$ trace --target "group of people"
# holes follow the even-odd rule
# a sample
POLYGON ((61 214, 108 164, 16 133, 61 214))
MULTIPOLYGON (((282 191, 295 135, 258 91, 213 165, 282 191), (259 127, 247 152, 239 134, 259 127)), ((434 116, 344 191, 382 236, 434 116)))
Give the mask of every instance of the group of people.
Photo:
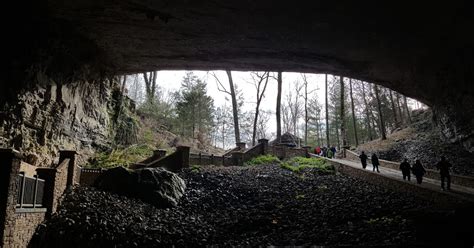
MULTIPOLYGON (((378 173, 380 173, 379 168, 379 164, 380 166, 379 160, 376 154, 374 152, 371 157, 371 159, 373 167, 373 171, 377 170, 378 173)), ((359 157, 361 161, 363 169, 366 169, 367 165, 367 161, 368 157, 363 150, 360 156, 359 154, 359 157)))
POLYGON ((326 146, 323 147, 317 146, 314 151, 316 155, 329 158, 334 158, 336 154, 336 148, 333 146, 326 147, 326 146))
MULTIPOLYGON (((402 162, 399 167, 402 173, 403 180, 410 180, 412 172, 415 176, 418 184, 421 184, 423 180, 423 176, 426 172, 426 170, 418 159, 416 160, 414 165, 412 167, 406 158, 402 162)), ((444 156, 441 156, 441 160, 436 164, 436 168, 440 171, 441 182, 441 186, 442 190, 450 190, 451 183, 450 170, 452 166, 446 159, 444 156), (445 182, 446 181, 447 186, 445 189, 445 182)), ((373 167, 373 171, 377 170, 377 172, 380 172, 378 168, 380 164, 377 155, 373 152, 371 159, 373 167)), ((363 150, 359 156, 363 169, 367 168, 367 163, 368 157, 363 150)))

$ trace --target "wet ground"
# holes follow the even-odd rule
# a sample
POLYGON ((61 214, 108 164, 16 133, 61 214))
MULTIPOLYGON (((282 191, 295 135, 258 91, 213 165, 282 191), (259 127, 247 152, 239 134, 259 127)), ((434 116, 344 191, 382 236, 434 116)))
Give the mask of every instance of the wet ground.
POLYGON ((249 167, 202 167, 180 173, 187 183, 187 190, 178 207, 171 209, 158 209, 137 199, 128 198, 90 188, 78 188, 66 197, 58 214, 40 228, 37 235, 31 243, 31 247, 139 247, 174 246, 193 247, 215 245, 220 247, 237 246, 303 245, 346 246, 426 247, 426 240, 420 239, 424 235, 436 235, 436 232, 420 233, 419 216, 432 220, 433 209, 432 203, 421 200, 411 195, 395 192, 343 175, 325 175, 309 169, 301 173, 294 173, 274 165, 249 167))

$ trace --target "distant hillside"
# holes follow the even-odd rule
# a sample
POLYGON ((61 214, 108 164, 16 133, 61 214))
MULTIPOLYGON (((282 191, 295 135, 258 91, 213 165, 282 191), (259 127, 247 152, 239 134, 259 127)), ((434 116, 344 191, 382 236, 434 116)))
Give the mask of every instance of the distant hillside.
POLYGON ((376 152, 380 158, 393 161, 401 161, 406 157, 410 163, 414 163, 415 159, 419 159, 426 168, 434 168, 434 166, 439 160, 441 155, 444 155, 454 166, 453 170, 455 174, 474 175, 474 155, 465 150, 460 144, 451 144, 447 143, 441 139, 439 131, 432 122, 432 112, 429 110, 415 110, 412 115, 412 124, 408 127, 388 135, 387 140, 383 140, 378 139, 361 145, 357 148, 358 152, 364 151, 370 154, 376 152))

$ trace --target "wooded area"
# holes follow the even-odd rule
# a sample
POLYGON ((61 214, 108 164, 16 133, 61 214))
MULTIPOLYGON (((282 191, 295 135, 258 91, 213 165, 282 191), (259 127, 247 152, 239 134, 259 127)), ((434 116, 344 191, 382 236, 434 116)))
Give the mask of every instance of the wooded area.
POLYGON ((324 75, 325 83, 324 87, 325 97, 324 101, 318 98, 319 85, 308 74, 301 73, 298 80, 284 82, 283 72, 248 72, 249 78, 245 85, 236 82, 231 71, 227 70, 224 76, 215 72, 207 72, 207 80, 197 77, 193 72, 189 72, 182 78, 179 90, 170 92, 160 85, 159 72, 153 72, 124 76, 121 81, 127 82, 128 96, 137 103, 137 112, 144 117, 151 118, 167 130, 185 137, 198 139, 223 148, 233 147, 237 142, 245 142, 253 146, 259 138, 278 139, 282 134, 287 132, 302 138, 303 145, 318 146, 337 146, 338 148, 357 145, 377 138, 386 139, 387 134, 404 127, 411 122, 410 109, 406 96, 375 84, 335 75, 324 75), (207 88, 210 78, 215 81, 218 91, 226 95, 224 104, 216 107, 212 97, 208 95, 207 88), (262 101, 269 97, 276 98, 275 110, 261 108, 262 101), (276 96, 265 94, 269 87, 277 88, 276 96), (283 91, 283 84, 288 84, 289 90, 283 91), (271 120, 275 120, 275 127, 270 127, 271 120), (246 96, 242 96, 244 88, 246 96))

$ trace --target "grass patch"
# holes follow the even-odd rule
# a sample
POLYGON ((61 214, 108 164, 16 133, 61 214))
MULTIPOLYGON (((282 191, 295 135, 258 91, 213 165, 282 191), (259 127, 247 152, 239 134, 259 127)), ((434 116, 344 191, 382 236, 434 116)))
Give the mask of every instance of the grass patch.
POLYGON ((200 172, 201 168, 199 165, 191 165, 191 167, 190 167, 192 172, 200 172))
POLYGON ((324 159, 318 158, 317 158, 316 158, 294 157, 282 163, 281 164, 280 166, 285 169, 289 170, 293 172, 299 172, 304 169, 310 168, 315 169, 319 172, 326 174, 334 174, 335 170, 333 166, 327 163, 324 159))
POLYGON ((260 155, 260 156, 253 158, 245 163, 245 166, 250 166, 266 164, 273 164, 280 163, 280 161, 276 156, 270 155, 260 155))
POLYGON ((131 164, 141 161, 151 156, 153 153, 154 148, 150 146, 145 144, 146 145, 133 145, 126 148, 121 148, 115 149, 109 152, 103 152, 97 153, 95 157, 94 157, 89 160, 89 164, 84 167, 91 168, 111 168, 119 166, 127 167, 131 164))

